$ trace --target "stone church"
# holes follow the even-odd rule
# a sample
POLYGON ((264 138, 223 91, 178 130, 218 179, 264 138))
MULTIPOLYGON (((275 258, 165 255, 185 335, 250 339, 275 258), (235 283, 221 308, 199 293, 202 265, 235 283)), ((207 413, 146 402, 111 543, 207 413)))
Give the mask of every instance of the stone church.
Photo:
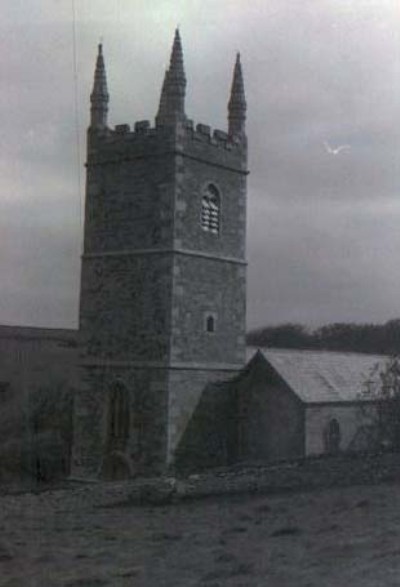
POLYGON ((0 326, 0 346, 6 350, 0 357, 0 392, 25 389, 26 382, 46 379, 50 362, 59 376, 75 383, 74 439, 71 474, 76 477, 124 478, 132 475, 163 472, 170 466, 195 467, 223 465, 243 460, 275 461, 340 450, 364 448, 368 419, 359 421, 362 384, 380 357, 339 353, 246 349, 245 339, 246 287, 246 193, 247 167, 246 104, 240 56, 236 57, 227 111, 227 131, 213 130, 206 124, 194 124, 185 114, 186 81, 180 35, 176 30, 169 65, 165 73, 155 125, 145 120, 110 128, 107 117, 109 100, 103 51, 99 44, 91 100, 91 117, 87 137, 87 168, 84 241, 81 275, 79 332, 0 326), (7 355, 14 346, 21 361, 7 355))

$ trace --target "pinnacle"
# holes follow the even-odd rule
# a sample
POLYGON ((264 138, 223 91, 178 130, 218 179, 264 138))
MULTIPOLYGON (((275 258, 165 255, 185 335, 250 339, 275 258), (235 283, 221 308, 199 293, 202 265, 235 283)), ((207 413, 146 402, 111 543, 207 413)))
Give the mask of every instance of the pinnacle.
POLYGON ((109 96, 107 86, 106 74, 101 42, 98 46, 98 51, 95 70, 93 88, 90 98, 92 107, 91 110, 91 126, 99 128, 107 126, 107 116, 109 96))
POLYGON ((97 57, 92 96, 100 96, 108 99, 107 83, 105 67, 102 49, 102 45, 101 42, 98 46, 98 53, 97 57))
POLYGON ((242 71, 240 58, 240 54, 238 51, 236 58, 231 89, 231 93, 228 105, 229 135, 244 135, 245 129, 246 109, 247 109, 242 71))
POLYGON ((239 51, 236 56, 236 60, 234 70, 231 92, 230 104, 242 104, 246 110, 246 107, 244 85, 241 64, 239 51))
POLYGON ((178 27, 175 31, 174 39, 171 53, 169 67, 166 71, 161 92, 159 111, 156 117, 157 124, 169 124, 185 118, 184 105, 186 82, 186 78, 184 70, 182 45, 178 27))
POLYGON ((178 27, 175 32, 174 40, 170 60, 169 74, 171 78, 175 78, 176 80, 180 80, 182 84, 186 84, 186 79, 184 70, 183 57, 183 52, 179 30, 178 27))

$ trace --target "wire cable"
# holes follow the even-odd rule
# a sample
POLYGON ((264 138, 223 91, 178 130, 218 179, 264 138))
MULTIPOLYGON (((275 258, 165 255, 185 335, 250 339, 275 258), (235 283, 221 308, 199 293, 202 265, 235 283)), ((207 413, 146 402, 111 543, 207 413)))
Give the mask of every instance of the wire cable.
POLYGON ((72 56, 73 60, 73 75, 74 97, 75 132, 76 148, 77 170, 78 198, 79 196, 79 223, 80 245, 80 252, 83 253, 83 220, 82 216, 83 212, 82 182, 81 171, 81 157, 80 134, 79 98, 78 86, 77 46, 76 14, 75 0, 71 0, 72 18, 72 38, 73 52, 72 56))

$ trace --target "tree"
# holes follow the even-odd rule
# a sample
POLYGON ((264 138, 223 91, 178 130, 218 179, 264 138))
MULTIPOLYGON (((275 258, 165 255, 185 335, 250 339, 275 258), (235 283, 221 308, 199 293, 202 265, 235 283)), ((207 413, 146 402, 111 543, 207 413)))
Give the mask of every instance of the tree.
POLYGON ((310 335, 306 327, 295 323, 285 323, 280 325, 262 328, 248 333, 247 338, 247 344, 258 346, 263 346, 279 348, 309 348, 311 343, 310 335))
POLYGON ((0 409, 0 482, 7 481, 13 481, 20 478, 21 472, 21 456, 23 452, 23 436, 24 414, 23 408, 21 400, 15 397, 12 393, 11 396, 1 402, 0 409))
POLYGON ((69 474, 72 443, 73 427, 73 391, 65 382, 56 382, 51 385, 39 388, 30 395, 26 417, 26 430, 25 439, 26 451, 24 465, 38 481, 49 481, 69 474))
POLYGON ((382 325, 367 323, 362 324, 352 323, 333 323, 325 325, 313 330, 308 329, 300 324, 290 323, 273 326, 267 326, 250 331, 247 335, 247 343, 256 346, 263 346, 279 348, 290 348, 332 350, 343 352, 360 352, 374 354, 382 354, 391 355, 400 353, 400 319, 393 319, 382 325))
POLYGON ((13 481, 21 479, 34 479, 38 481, 49 481, 63 477, 69 473, 72 442, 73 390, 66 382, 57 381, 47 386, 32 390, 27 398, 17 394, 13 394, 1 403, 0 418, 0 481, 13 481))
MULTIPOLYGON (((364 384, 364 389, 361 395, 361 399, 375 401, 375 409, 368 412, 373 433, 376 442, 380 447, 389 448, 396 451, 400 451, 400 357, 394 356, 387 359, 383 365, 378 363, 373 368, 364 384)), ((364 407, 363 412, 367 413, 364 407)))

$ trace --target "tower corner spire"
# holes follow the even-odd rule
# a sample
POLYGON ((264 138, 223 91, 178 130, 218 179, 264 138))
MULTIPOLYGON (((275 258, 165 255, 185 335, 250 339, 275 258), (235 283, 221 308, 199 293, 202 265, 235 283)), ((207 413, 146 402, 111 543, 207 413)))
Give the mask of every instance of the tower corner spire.
POLYGON ((184 69, 183 52, 179 28, 176 28, 173 43, 170 59, 169 67, 166 71, 162 87, 159 107, 156 119, 156 125, 170 125, 182 120, 186 119, 184 102, 186 89, 186 78, 184 69))
POLYGON ((103 52, 103 46, 101 42, 98 45, 98 50, 94 78, 93 89, 90 97, 91 105, 91 116, 90 127, 93 128, 99 129, 107 127, 107 120, 109 96, 107 86, 106 73, 103 52))
POLYGON ((246 103, 240 54, 238 51, 236 58, 233 75, 230 98, 228 105, 228 129, 229 135, 245 136, 245 126, 247 105, 246 103))

